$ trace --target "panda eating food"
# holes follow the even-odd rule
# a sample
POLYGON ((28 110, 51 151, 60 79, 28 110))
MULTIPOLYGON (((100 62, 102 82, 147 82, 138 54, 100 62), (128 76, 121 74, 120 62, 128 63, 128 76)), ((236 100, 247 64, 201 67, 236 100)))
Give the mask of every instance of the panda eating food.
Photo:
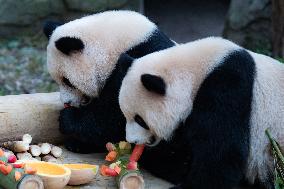
POLYGON ((118 94, 122 79, 131 65, 128 60, 135 58, 141 57, 152 52, 167 48, 175 45, 175 43, 159 30, 155 24, 142 15, 138 13, 130 11, 106 11, 69 22, 62 25, 55 22, 47 22, 44 27, 44 33, 50 39, 47 48, 47 63, 49 72, 53 78, 60 86, 61 101, 72 106, 61 111, 60 116, 60 131, 64 134, 72 136, 72 139, 66 141, 66 146, 69 150, 83 153, 104 151, 106 142, 118 142, 125 139, 125 119, 119 108, 118 101, 118 94))
POLYGON ((273 161, 269 149, 269 141, 265 135, 265 129, 268 129, 284 148, 284 65, 269 57, 246 50, 227 40, 220 38, 210 37, 174 47, 147 55, 136 60, 124 79, 121 88, 119 96, 119 104, 127 120, 126 129, 126 138, 128 142, 153 146, 146 149, 153 154, 149 156, 142 155, 141 163, 147 159, 146 168, 156 175, 168 179, 176 184, 175 188, 208 189, 231 189, 243 184, 258 184, 268 189, 273 189, 273 161), (165 165, 155 145, 162 143, 166 143, 169 151, 172 155, 172 162, 165 165), (153 163, 149 164, 151 158, 153 163), (171 177, 166 176, 171 173, 171 177))

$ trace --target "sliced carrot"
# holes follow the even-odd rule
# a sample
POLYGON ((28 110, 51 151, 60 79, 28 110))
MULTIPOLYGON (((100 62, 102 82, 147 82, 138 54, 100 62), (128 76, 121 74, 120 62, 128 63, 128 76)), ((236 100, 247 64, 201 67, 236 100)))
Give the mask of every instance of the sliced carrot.
POLYGON ((13 168, 12 167, 11 165, 7 165, 7 166, 3 164, 0 165, 0 172, 1 170, 2 174, 7 175, 11 172, 13 168))
POLYGON ((11 164, 8 164, 6 167, 7 173, 9 174, 12 170, 13 168, 11 164))
POLYGON ((4 156, 4 152, 1 148, 0 151, 0 157, 4 156))
POLYGON ((7 175, 6 168, 7 167, 3 164, 0 164, 0 172, 5 175, 7 175))
POLYGON ((0 160, 0 164, 5 164, 5 162, 0 160))
POLYGON ((109 152, 105 159, 107 161, 114 161, 115 160, 117 156, 117 152, 116 151, 112 151, 110 152, 109 152))
POLYGON ((15 181, 19 181, 21 179, 22 175, 20 172, 16 171, 15 172, 15 176, 14 174, 15 178, 15 181))

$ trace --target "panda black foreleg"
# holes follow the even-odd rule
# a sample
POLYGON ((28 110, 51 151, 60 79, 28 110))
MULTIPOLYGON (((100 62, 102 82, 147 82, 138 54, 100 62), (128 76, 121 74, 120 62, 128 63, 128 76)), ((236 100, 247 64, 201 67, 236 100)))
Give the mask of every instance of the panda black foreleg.
POLYGON ((96 124, 93 111, 91 110, 84 110, 87 108, 81 108, 72 107, 61 110, 59 120, 59 129, 61 133, 67 135, 67 138, 64 143, 66 148, 70 151, 78 153, 82 153, 101 152, 105 151, 105 145, 106 143, 104 139, 105 133, 101 130, 104 128, 96 127, 96 124))
MULTIPOLYGON (((232 152, 226 152, 221 149, 219 152, 213 152, 212 149, 204 150, 204 148, 207 148, 207 144, 199 144, 199 148, 194 151, 192 151, 193 157, 191 161, 191 165, 187 175, 186 175, 181 184, 176 186, 176 188, 186 189, 190 188, 191 189, 232 189, 238 186, 244 177, 244 171, 243 167, 244 167, 246 161, 236 154, 235 158, 232 152)), ((215 146, 216 148, 222 148, 222 146, 215 146)))
POLYGON ((59 129, 62 134, 67 134, 67 135, 76 133, 78 126, 79 128, 78 123, 77 118, 78 120, 79 109, 75 107, 70 107, 68 108, 64 108, 64 109, 60 111, 59 122, 59 129))

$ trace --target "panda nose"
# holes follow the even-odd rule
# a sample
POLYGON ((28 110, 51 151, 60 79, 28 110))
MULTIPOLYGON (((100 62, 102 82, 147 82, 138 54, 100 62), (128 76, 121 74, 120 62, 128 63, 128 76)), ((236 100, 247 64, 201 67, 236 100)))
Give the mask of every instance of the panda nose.
POLYGON ((150 145, 154 143, 155 143, 156 139, 154 136, 151 136, 151 137, 148 143, 150 145))
POLYGON ((83 95, 81 102, 82 105, 86 105, 90 103, 91 99, 91 98, 85 95, 83 95))
POLYGON ((152 147, 150 146, 154 146, 157 145, 160 141, 161 140, 155 137, 156 136, 151 136, 151 137, 147 143, 146 144, 146 145, 152 147))

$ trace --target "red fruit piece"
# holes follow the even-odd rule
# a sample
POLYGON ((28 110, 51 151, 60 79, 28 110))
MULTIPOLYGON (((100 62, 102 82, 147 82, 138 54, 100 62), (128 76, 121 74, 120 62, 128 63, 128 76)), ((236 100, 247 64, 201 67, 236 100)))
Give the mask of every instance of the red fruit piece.
POLYGON ((11 154, 8 158, 8 163, 15 163, 17 160, 16 156, 12 154, 12 156, 11 154))
POLYGON ((129 159, 131 163, 132 161, 137 162, 142 154, 145 146, 144 144, 139 144, 135 145, 135 146, 131 155, 129 159))
POLYGON ((100 169, 100 171, 101 175, 106 176, 107 176, 105 172, 107 172, 105 170, 107 169, 105 168, 109 168, 105 165, 102 165, 100 169))
POLYGON ((26 164, 21 163, 20 163, 13 164, 13 167, 16 168, 24 168, 24 165, 26 164))
POLYGON ((106 172, 105 171, 106 175, 111 176, 117 176, 118 174, 114 169, 108 168, 105 170, 106 172))
POLYGON ((113 169, 112 169, 105 165, 102 165, 100 171, 101 169, 101 174, 104 176, 116 176, 119 174, 113 169))
POLYGON ((0 160, 0 165, 3 164, 1 165, 5 165, 5 162, 0 160))
POLYGON ((133 161, 130 161, 127 165, 127 169, 130 170, 137 170, 138 169, 138 165, 137 162, 133 161))

